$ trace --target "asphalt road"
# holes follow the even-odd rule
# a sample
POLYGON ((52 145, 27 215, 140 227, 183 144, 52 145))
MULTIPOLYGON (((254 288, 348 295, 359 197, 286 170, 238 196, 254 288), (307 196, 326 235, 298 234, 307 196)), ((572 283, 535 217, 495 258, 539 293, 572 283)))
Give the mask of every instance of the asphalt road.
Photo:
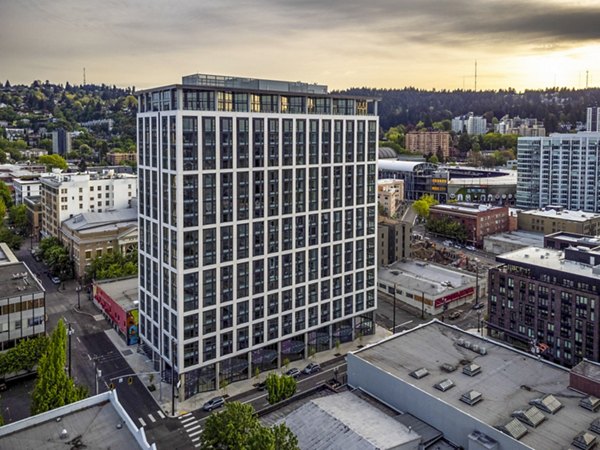
MULTIPOLYGON (((206 412, 200 408, 176 419, 169 418, 149 424, 145 427, 145 432, 149 442, 155 442, 158 449, 181 450, 199 447, 199 441, 205 422, 210 415, 220 411, 206 412)), ((311 375, 301 375, 297 380, 297 393, 301 393, 309 390, 334 378, 334 370, 338 368, 338 379, 345 379, 347 369, 342 357, 326 362, 322 364, 322 371, 311 375)), ((236 401, 251 404, 257 412, 269 406, 266 397, 266 392, 252 389, 231 398, 226 399, 227 402, 236 401)))

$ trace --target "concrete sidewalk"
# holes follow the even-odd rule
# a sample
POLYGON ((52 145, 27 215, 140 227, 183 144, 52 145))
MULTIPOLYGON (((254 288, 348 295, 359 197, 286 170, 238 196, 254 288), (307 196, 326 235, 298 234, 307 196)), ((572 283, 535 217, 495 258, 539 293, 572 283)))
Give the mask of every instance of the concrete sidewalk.
MULTIPOLYGON (((108 329, 105 333, 123 356, 145 386, 149 386, 151 374, 153 374, 153 384, 157 387, 155 391, 149 392, 166 415, 171 415, 171 396, 172 388, 171 384, 159 381, 161 377, 154 370, 152 362, 144 353, 138 353, 137 346, 127 346, 125 342, 114 329, 108 329)), ((216 396, 223 395, 223 389, 200 393, 182 402, 175 400, 175 416, 179 416, 201 408, 206 401, 216 396)), ((341 344, 339 348, 339 353, 343 355, 359 349, 359 345, 366 346, 380 341, 392 334, 384 328, 376 326, 375 335, 364 336, 361 341, 357 340, 352 342, 341 344)), ((297 360, 289 364, 289 368, 295 367, 302 369, 310 362, 324 363, 335 358, 338 350, 334 348, 333 349, 317 353, 310 359, 297 360)), ((226 392, 229 397, 233 397, 253 389, 256 382, 254 378, 230 383, 226 388, 226 392)), ((269 373, 281 373, 281 368, 261 373, 260 377, 263 381, 269 373)))

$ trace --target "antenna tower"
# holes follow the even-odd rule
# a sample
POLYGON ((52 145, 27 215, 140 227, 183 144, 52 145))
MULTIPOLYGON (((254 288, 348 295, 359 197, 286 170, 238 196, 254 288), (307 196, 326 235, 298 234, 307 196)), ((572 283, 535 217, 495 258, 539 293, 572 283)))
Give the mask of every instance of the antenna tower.
POLYGON ((477 60, 475 60, 475 65, 474 82, 474 87, 475 93, 477 90, 477 60))
POLYGON ((83 71, 83 84, 85 87, 86 83, 86 71, 84 66, 83 71))

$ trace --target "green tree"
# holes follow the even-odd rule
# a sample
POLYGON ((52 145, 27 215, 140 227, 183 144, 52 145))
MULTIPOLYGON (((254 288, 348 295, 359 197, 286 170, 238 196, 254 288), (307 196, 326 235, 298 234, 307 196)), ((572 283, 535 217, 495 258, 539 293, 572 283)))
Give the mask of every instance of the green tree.
POLYGON ((415 211, 420 217, 425 218, 429 217, 429 210, 431 206, 438 204, 438 202, 432 195, 426 194, 421 197, 420 199, 415 201, 412 206, 415 211))
POLYGON ((436 155, 432 155, 429 159, 428 161, 433 164, 438 164, 440 162, 438 157, 436 155))
POLYGON ((271 405, 290 397, 296 392, 297 385, 296 381, 293 377, 286 375, 280 375, 272 373, 267 376, 265 383, 268 394, 267 396, 267 400, 271 405))
POLYGON ((22 244, 22 237, 10 230, 0 222, 0 242, 5 242, 11 249, 15 251, 19 250, 22 244))
POLYGON ((69 167, 65 159, 59 155, 55 154, 50 155, 43 155, 38 158, 39 163, 46 165, 49 170, 53 168, 57 168, 65 171, 69 167))
POLYGON ((49 152, 52 151, 53 146, 52 139, 45 138, 47 139, 41 139, 39 143, 39 147, 49 152))
POLYGON ((19 231, 19 234, 24 235, 27 233, 30 228, 29 219, 27 215, 27 210, 24 204, 12 206, 9 211, 9 220, 12 225, 19 231))
MULTIPOLYGON (((6 183, 2 181, 0 181, 0 200, 2 200, 4 205, 7 209, 11 207, 13 203, 12 196, 11 192, 6 183)), ((0 217, 0 218, 4 216, 0 216, 0 217)))
POLYGON ((3 222, 4 218, 6 215, 6 213, 7 209, 4 201, 1 197, 0 200, 0 222, 3 222))
POLYGON ((87 395, 85 388, 75 385, 72 379, 68 377, 65 370, 66 356, 66 339, 67 341, 66 329, 61 319, 52 333, 48 347, 46 351, 39 361, 37 380, 32 395, 32 399, 31 412, 33 415, 48 411, 85 398, 87 395))
POLYGON ((261 425, 252 405, 236 402, 226 403, 223 411, 209 416, 205 424, 204 430, 200 438, 200 442, 202 450, 299 450, 297 439, 285 424, 277 425, 271 428, 261 425))
POLYGON ((99 279, 110 279, 136 275, 138 273, 137 256, 137 251, 134 251, 126 255, 124 255, 119 252, 115 252, 104 254, 93 259, 86 272, 86 276, 88 280, 99 279))

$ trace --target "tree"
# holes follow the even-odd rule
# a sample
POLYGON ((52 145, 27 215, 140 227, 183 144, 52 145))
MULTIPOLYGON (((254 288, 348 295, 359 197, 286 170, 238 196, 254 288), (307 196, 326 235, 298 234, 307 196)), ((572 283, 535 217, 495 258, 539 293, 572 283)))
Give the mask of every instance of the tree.
POLYGON ((30 227, 29 220, 27 214, 27 210, 24 204, 12 206, 9 211, 9 220, 12 225, 19 231, 19 234, 24 235, 28 232, 30 227))
POLYGON ((286 375, 280 375, 272 373, 267 376, 265 383, 268 394, 267 400, 271 405, 290 397, 296 392, 297 385, 296 381, 293 377, 286 375))
POLYGON ((32 395, 32 399, 31 412, 33 415, 48 411, 82 399, 86 397, 87 393, 84 387, 75 385, 72 379, 68 377, 65 370, 66 358, 66 329, 62 320, 60 320, 51 335, 47 350, 41 358, 38 367, 38 375, 32 395))
MULTIPOLYGON (((5 182, 1 181, 0 182, 0 199, 3 203, 6 208, 10 208, 13 204, 11 191, 10 190, 5 182)), ((0 218, 0 220, 3 216, 3 214, 0 218)))
POLYGON ((89 280, 96 279, 110 279, 135 275, 138 273, 137 256, 137 251, 133 251, 127 255, 123 255, 119 252, 108 253, 94 258, 86 270, 86 276, 89 280))
POLYGON ((438 164, 440 162, 438 157, 436 155, 432 155, 429 159, 428 161, 433 164, 438 164))
POLYGON ((238 402, 226 403, 223 411, 209 416, 205 424, 204 430, 200 438, 200 442, 202 450, 299 450, 297 438, 284 423, 271 428, 263 426, 258 419, 252 406, 238 402))
POLYGON ((51 155, 43 155, 38 158, 39 163, 46 165, 49 170, 53 168, 57 168, 63 170, 65 170, 69 167, 65 159, 59 155, 55 154, 51 155))
POLYGON ((412 206, 413 208, 420 217, 425 218, 429 217, 429 208, 434 205, 438 204, 438 201, 434 199, 434 197, 428 194, 421 196, 421 198, 415 201, 412 206))

